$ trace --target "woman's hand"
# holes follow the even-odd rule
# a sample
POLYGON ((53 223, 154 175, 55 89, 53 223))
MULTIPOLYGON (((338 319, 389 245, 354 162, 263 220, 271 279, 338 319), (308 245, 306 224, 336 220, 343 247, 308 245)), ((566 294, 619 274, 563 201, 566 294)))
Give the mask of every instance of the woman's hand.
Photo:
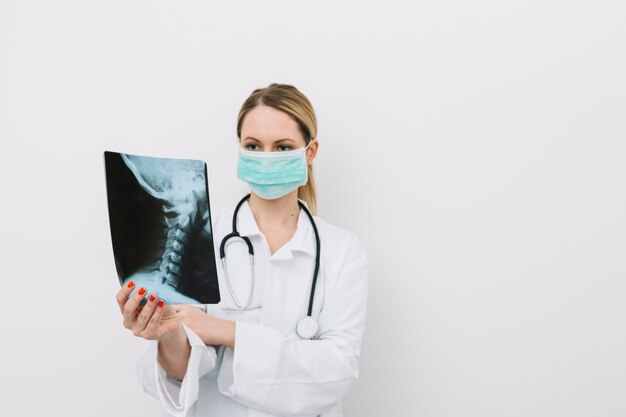
POLYGON ((132 331, 135 336, 150 340, 158 340, 158 361, 166 372, 177 380, 182 381, 186 373, 191 350, 187 337, 174 309, 171 305, 167 305, 154 294, 150 295, 143 307, 138 306, 147 295, 144 287, 140 288, 132 297, 128 298, 134 287, 135 282, 131 281, 119 290, 116 297, 120 310, 123 316, 123 323, 126 328, 132 331))
POLYGON ((135 336, 150 340, 168 341, 176 338, 180 338, 184 331, 178 319, 174 308, 170 305, 166 305, 163 300, 159 300, 155 294, 151 294, 144 306, 139 308, 141 301, 147 296, 145 288, 141 288, 129 299, 128 297, 134 288, 134 282, 130 281, 129 283, 121 288, 116 295, 116 299, 123 317, 123 323, 126 328, 132 331, 135 336))
POLYGON ((206 345, 224 345, 229 347, 234 351, 235 333, 235 322, 218 318, 208 314, 195 307, 184 305, 177 305, 174 307, 179 319, 183 323, 196 333, 206 345))

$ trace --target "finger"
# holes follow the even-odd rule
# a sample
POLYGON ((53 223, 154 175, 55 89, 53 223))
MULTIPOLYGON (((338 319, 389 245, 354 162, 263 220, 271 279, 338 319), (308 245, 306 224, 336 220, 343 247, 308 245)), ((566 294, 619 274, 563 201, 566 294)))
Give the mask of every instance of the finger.
POLYGON ((159 300, 156 304, 156 308, 149 321, 142 335, 144 337, 148 339, 159 339, 162 335, 164 331, 171 331, 177 328, 177 320, 176 313, 172 307, 166 304, 163 300, 159 300), (164 325, 167 321, 171 321, 173 324, 170 329, 164 325))
POLYGON ((182 320, 186 317, 186 310, 183 308, 178 308, 178 309, 174 307, 174 311, 179 320, 183 321, 182 320))
POLYGON ((133 333, 138 337, 142 331, 143 332, 147 324, 152 316, 155 309, 157 305, 158 297, 152 293, 138 315, 136 320, 132 327, 133 333))
POLYGON ((137 317, 138 313, 139 313, 137 309, 139 305, 144 298, 146 293, 146 289, 142 286, 136 293, 127 300, 123 308, 124 326, 129 329, 132 329, 137 317))
POLYGON ((135 284, 133 280, 126 282, 116 294, 116 300, 120 309, 120 311, 123 315, 123 309, 125 304, 128 299, 129 294, 132 292, 135 287, 135 284))
POLYGON ((193 307, 191 307, 187 305, 181 305, 179 306, 175 306, 176 314, 178 316, 179 320, 183 322, 188 319, 193 312, 193 307))

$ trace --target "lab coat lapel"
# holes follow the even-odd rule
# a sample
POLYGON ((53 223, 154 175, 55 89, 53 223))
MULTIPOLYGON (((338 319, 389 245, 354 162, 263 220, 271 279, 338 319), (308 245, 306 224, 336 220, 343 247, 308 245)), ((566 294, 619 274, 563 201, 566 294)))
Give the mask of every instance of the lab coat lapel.
MULTIPOLYGON (((315 247, 316 243, 313 229, 308 217, 304 211, 300 210, 296 231, 290 240, 269 258, 269 264, 270 272, 264 284, 263 306, 260 317, 260 323, 268 325, 277 329, 285 336, 294 332, 297 321, 306 315, 310 293, 315 257, 315 247)), ((322 271, 320 271, 320 276, 316 290, 316 299, 323 293, 322 271)))

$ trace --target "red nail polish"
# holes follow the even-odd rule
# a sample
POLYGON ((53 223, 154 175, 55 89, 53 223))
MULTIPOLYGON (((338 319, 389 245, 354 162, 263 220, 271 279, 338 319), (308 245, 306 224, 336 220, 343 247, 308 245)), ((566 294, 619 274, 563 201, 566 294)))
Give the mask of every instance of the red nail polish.
POLYGON ((127 285, 128 288, 130 288, 134 287, 135 283, 134 285, 134 281, 130 281, 127 285))
POLYGON ((164 301, 162 300, 161 299, 158 303, 158 307, 163 307, 164 305, 164 301))
POLYGON ((150 302, 153 302, 155 299, 156 298, 154 294, 151 294, 150 298, 149 299, 150 302))
POLYGON ((138 290, 139 295, 143 295, 147 292, 146 291, 144 287, 143 287, 141 288, 140 288, 139 292, 138 290))

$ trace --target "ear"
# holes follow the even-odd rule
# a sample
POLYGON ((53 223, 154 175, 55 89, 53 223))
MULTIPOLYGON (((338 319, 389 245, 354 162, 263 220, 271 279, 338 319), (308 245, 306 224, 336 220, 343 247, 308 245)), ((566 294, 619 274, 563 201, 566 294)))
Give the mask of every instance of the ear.
POLYGON ((311 140, 309 148, 306 155, 307 157, 307 165, 311 165, 316 156, 319 146, 319 141, 315 138, 311 140))

